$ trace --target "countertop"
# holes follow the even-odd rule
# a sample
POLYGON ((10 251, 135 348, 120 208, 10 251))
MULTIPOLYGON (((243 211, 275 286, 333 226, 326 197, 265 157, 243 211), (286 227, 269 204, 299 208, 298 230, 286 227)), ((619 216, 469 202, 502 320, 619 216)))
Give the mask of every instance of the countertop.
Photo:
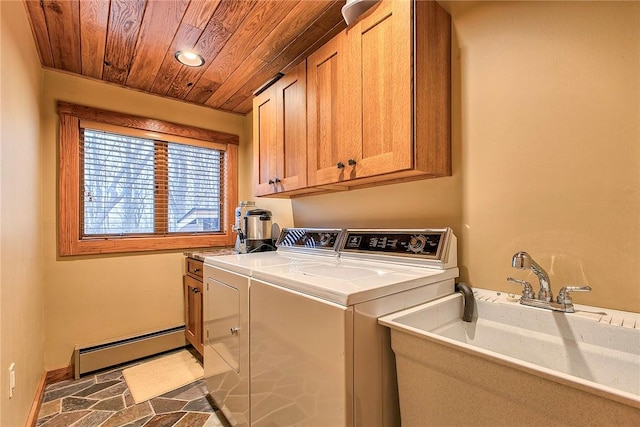
POLYGON ((205 257, 212 256, 227 255, 236 253, 233 246, 227 247, 202 248, 186 251, 184 253, 185 256, 199 260, 204 262, 205 257))

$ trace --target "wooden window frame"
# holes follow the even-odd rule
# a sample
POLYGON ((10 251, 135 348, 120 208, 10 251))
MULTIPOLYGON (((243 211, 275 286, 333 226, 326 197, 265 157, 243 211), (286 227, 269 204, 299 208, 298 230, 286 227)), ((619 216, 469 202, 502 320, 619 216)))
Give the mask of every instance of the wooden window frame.
POLYGON ((183 125, 164 121, 83 106, 59 101, 57 107, 59 119, 58 228, 58 256, 86 255, 148 251, 156 251, 233 245, 235 238, 232 232, 235 208, 238 203, 238 152, 239 136, 232 134, 183 125), (89 121, 127 128, 145 133, 156 140, 165 136, 169 138, 186 138, 193 139, 214 145, 225 145, 224 171, 225 175, 221 227, 221 232, 213 234, 178 235, 89 239, 83 239, 80 227, 80 148, 79 144, 81 121, 89 121))

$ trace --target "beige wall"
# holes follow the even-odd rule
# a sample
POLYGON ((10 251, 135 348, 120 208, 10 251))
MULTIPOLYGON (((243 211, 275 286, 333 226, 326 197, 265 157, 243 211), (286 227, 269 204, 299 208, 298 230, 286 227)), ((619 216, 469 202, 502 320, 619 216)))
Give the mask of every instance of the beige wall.
POLYGON ((295 199, 292 204, 296 226, 336 225, 378 227, 453 226, 459 239, 461 276, 473 286, 515 292, 520 290, 504 281, 509 275, 535 282, 536 277, 510 268, 511 257, 517 250, 526 250, 550 273, 555 293, 564 285, 591 285, 593 293, 574 295, 576 302, 640 312, 640 2, 445 2, 453 17, 453 105, 454 177, 295 199))
POLYGON ((241 144, 245 144, 244 117, 158 97, 54 71, 44 71, 43 121, 42 126, 44 157, 43 171, 44 193, 44 253, 46 313, 46 340, 45 367, 49 370, 67 366, 70 362, 74 346, 94 343, 184 324, 182 284, 183 260, 182 251, 144 254, 129 254, 114 256, 56 257, 56 177, 57 117, 55 109, 56 99, 121 112, 146 116, 240 135, 241 144))
POLYGON ((472 284, 491 288, 498 282, 504 290, 513 289, 502 281, 506 275, 526 276, 508 267, 511 255, 520 248, 528 251, 551 273, 555 291, 565 284, 584 284, 594 287, 591 295, 577 294, 574 300, 601 306, 640 311, 640 3, 581 3, 489 4, 470 8, 452 3, 460 47, 464 106, 462 111, 464 142, 464 239, 469 241, 463 256, 472 284), (501 237, 482 251, 483 243, 494 235, 501 237))
POLYGON ((25 424, 33 399, 36 387, 44 372, 44 292, 41 235, 41 166, 42 150, 40 145, 39 108, 42 75, 38 57, 33 43, 23 43, 32 38, 23 3, 16 1, 1 1, 0 7, 0 215, 0 426, 21 426, 25 424), (17 383, 13 397, 9 399, 8 366, 15 361, 17 383))

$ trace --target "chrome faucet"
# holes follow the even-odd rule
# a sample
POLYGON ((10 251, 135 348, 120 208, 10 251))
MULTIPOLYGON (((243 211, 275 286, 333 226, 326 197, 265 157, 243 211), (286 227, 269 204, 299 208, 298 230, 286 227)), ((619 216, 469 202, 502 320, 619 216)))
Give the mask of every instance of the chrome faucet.
POLYGON ((543 268, 533 260, 527 252, 522 251, 515 253, 512 259, 512 267, 525 270, 530 269, 535 273, 539 280, 540 284, 540 288, 537 299, 529 282, 509 277, 507 281, 523 286, 523 291, 520 300, 520 304, 541 308, 571 313, 575 312, 570 292, 574 291, 587 292, 591 292, 591 287, 587 286, 568 286, 561 288, 556 301, 553 301, 549 277, 543 268))
POLYGON ((512 262, 512 267, 525 270, 530 269, 535 273, 538 278, 540 285, 540 289, 538 293, 538 300, 549 302, 553 300, 549 277, 545 270, 538 264, 534 260, 527 252, 520 251, 513 255, 512 262))

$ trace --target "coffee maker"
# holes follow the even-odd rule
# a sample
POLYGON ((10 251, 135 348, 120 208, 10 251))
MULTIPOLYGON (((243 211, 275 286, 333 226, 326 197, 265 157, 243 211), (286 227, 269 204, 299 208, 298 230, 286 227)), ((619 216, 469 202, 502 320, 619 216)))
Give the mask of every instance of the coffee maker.
POLYGON ((233 229, 238 235, 236 240, 235 251, 239 253, 244 253, 270 251, 275 250, 273 243, 272 230, 271 211, 255 208, 255 203, 250 201, 242 201, 236 209, 235 216, 235 224, 233 229))
POLYGON ((246 253, 270 251, 275 250, 272 237, 272 229, 271 212, 263 209, 255 209, 246 212, 244 218, 246 234, 245 239, 246 253))

